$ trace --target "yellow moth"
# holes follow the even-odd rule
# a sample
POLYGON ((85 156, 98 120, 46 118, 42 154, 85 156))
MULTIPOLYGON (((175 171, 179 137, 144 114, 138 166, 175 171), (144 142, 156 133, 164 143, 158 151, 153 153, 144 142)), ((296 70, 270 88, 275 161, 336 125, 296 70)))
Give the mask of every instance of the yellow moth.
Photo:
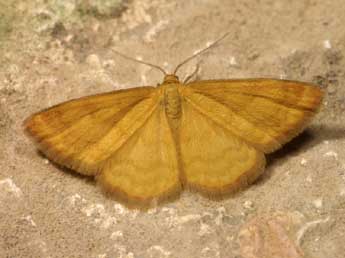
POLYGON ((173 74, 165 74, 163 82, 156 87, 140 87, 74 99, 52 107, 30 116, 24 123, 25 130, 47 157, 57 163, 84 175, 94 176, 103 188, 127 204, 147 205, 154 199, 161 200, 171 196, 175 196, 184 188, 195 190, 210 196, 220 196, 234 191, 253 182, 263 171, 265 166, 265 155, 279 148, 303 130, 319 108, 323 94, 318 86, 302 82, 272 79, 244 79, 195 81, 187 83, 181 83, 176 75, 177 70, 191 57, 178 66, 173 74))

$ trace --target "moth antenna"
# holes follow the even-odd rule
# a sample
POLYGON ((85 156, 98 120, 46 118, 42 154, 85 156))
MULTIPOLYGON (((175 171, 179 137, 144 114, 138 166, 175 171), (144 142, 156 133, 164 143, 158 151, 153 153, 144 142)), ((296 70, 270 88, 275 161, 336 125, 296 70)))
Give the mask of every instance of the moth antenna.
POLYGON ((160 71, 165 75, 163 76, 167 75, 167 73, 164 69, 157 65, 140 60, 126 55, 116 50, 112 49, 110 50, 112 51, 118 55, 129 60, 143 64, 151 67, 154 68, 158 69, 160 71))
POLYGON ((175 75, 179 69, 180 68, 185 64, 196 57, 196 56, 200 55, 205 52, 214 47, 221 41, 229 35, 229 32, 225 34, 220 38, 212 43, 212 44, 205 48, 201 50, 189 57, 179 64, 177 66, 173 74, 175 75))

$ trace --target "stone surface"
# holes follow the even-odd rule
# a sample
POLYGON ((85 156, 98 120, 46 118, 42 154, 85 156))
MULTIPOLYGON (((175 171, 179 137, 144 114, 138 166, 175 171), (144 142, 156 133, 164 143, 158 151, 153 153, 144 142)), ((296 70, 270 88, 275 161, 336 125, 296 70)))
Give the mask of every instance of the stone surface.
POLYGON ((274 254, 285 255, 290 252, 292 257, 343 257, 345 236, 345 114, 345 59, 345 7, 342 1, 303 0, 257 1, 194 0, 70 1, 32 1, 0 0, 0 253, 2 257, 92 257, 101 258, 118 257, 125 258, 168 257, 172 258, 229 257, 261 257, 274 254), (162 74, 148 67, 127 60, 111 52, 112 48, 161 66, 171 71, 180 61, 228 32, 229 36, 217 47, 187 64, 179 72, 180 79, 187 76, 199 66, 196 79, 263 77, 283 78, 313 82, 322 86, 328 94, 320 113, 306 132, 269 157, 269 163, 265 173, 258 182, 244 191, 222 201, 212 201, 193 193, 184 192, 179 199, 144 212, 129 210, 103 195, 93 180, 82 177, 53 165, 37 152, 33 144, 24 136, 21 125, 24 119, 32 113, 69 99, 116 89, 145 85, 155 85, 162 81, 162 74), (275 245, 267 245, 267 240, 274 241, 275 245), (251 245, 251 238, 257 241, 251 245))

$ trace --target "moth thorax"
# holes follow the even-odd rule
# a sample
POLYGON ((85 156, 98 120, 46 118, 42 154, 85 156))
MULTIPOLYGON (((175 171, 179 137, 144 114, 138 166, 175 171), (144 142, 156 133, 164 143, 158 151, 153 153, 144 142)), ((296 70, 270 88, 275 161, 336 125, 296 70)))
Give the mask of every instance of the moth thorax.
POLYGON ((165 89, 165 107, 167 116, 174 119, 179 118, 181 115, 181 102, 180 95, 178 91, 177 86, 173 84, 169 85, 167 85, 165 89))

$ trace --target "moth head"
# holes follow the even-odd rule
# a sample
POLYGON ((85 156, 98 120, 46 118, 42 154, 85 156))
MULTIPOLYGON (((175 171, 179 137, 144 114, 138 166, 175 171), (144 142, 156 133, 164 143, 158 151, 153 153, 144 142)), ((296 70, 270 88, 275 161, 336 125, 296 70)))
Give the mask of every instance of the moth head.
POLYGON ((163 84, 179 83, 179 79, 178 76, 177 76, 173 74, 168 74, 164 76, 164 79, 163 84))

